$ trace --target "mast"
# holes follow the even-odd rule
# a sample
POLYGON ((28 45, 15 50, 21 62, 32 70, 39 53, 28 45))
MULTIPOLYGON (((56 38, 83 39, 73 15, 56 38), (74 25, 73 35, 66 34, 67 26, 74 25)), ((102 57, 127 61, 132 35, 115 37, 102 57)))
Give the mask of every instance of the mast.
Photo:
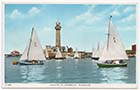
POLYGON ((112 16, 110 16, 109 21, 109 25, 108 32, 107 36, 108 35, 107 45, 107 49, 108 51, 109 43, 110 31, 110 23, 112 16))
POLYGON ((98 42, 97 52, 98 50, 99 52, 100 47, 100 43, 98 42))
POLYGON ((27 59, 29 59, 30 46, 31 46, 32 38, 33 33, 34 29, 34 26, 32 29, 30 40, 28 49, 27 54, 27 59))
POLYGON ((98 41, 98 48, 96 54, 97 52, 96 56, 99 57, 100 53, 100 43, 98 41))

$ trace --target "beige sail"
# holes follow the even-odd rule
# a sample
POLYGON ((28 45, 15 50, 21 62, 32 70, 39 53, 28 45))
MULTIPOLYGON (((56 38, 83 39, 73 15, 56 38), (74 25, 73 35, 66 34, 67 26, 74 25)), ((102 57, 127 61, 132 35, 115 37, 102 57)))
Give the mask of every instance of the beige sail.
POLYGON ((56 53, 55 58, 62 58, 63 57, 61 52, 60 52, 59 48, 57 48, 57 52, 56 53))
POLYGON ((92 49, 92 56, 93 58, 95 54, 95 50, 93 49, 92 49))
POLYGON ((21 60, 27 60, 27 57, 28 47, 26 47, 20 59, 21 60))
POLYGON ((104 47, 103 50, 102 54, 99 60, 99 61, 114 60, 127 60, 128 58, 127 54, 126 53, 120 38, 118 33, 116 31, 115 27, 112 22, 110 18, 109 27, 108 38, 107 42, 104 47))
POLYGON ((97 49, 92 51, 92 58, 100 58, 102 52, 102 48, 103 49, 101 44, 98 42, 97 49))
POLYGON ((76 50, 74 56, 74 58, 80 58, 80 56, 77 49, 76 50))
POLYGON ((40 61, 45 60, 45 56, 44 55, 43 50, 40 43, 36 33, 33 27, 32 31, 30 41, 28 46, 25 50, 23 54, 20 59, 21 60, 27 59, 29 61, 35 60, 39 60, 40 61))

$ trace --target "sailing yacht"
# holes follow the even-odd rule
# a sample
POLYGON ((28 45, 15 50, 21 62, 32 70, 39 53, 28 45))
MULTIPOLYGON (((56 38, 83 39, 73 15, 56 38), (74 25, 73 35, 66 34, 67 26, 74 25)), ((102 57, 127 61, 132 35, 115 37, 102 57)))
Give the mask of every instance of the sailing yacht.
POLYGON ((107 42, 104 46, 103 51, 99 59, 99 62, 96 64, 100 67, 126 67, 127 65, 128 64, 124 61, 128 60, 128 57, 126 53, 120 38, 118 33, 116 32, 115 27, 113 24, 111 18, 112 20, 112 16, 110 16, 109 23, 108 35, 107 42))
POLYGON ((80 59, 81 58, 79 54, 77 48, 74 55, 74 59, 80 59))
POLYGON ((69 55, 68 51, 68 47, 65 48, 67 48, 66 52, 67 51, 66 55, 66 59, 73 59, 73 57, 69 55))
POLYGON ((29 44, 28 45, 25 49, 20 59, 19 64, 22 65, 43 65, 43 60, 44 62, 45 58, 42 47, 41 46, 41 45, 37 36, 37 34, 34 29, 33 27, 32 30, 29 44))
POLYGON ((73 59, 73 57, 69 55, 68 51, 66 54, 66 59, 73 59))
POLYGON ((94 59, 95 53, 95 49, 93 47, 92 52, 91 58, 94 59))
POLYGON ((56 50, 58 50, 56 52, 55 59, 65 59, 62 55, 62 54, 57 46, 56 50))
POLYGON ((92 51, 92 59, 97 60, 100 58, 101 52, 101 46, 99 42, 98 43, 97 49, 92 51))

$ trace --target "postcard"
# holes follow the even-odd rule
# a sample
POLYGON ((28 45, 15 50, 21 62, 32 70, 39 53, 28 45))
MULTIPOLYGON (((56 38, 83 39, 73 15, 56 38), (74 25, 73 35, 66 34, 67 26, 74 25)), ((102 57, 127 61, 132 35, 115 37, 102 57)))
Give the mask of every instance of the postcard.
POLYGON ((3 53, 3 87, 6 88, 137 88, 137 74, 136 69, 137 65, 136 56, 136 48, 137 12, 137 3, 42 3, 12 3, 2 2, 2 15, 3 21, 2 25, 3 41, 4 52, 3 53))

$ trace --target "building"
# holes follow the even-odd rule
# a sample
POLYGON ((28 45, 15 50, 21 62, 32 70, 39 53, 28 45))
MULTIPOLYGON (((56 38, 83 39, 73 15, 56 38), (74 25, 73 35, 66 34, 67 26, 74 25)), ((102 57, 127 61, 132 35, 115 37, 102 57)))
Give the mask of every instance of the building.
POLYGON ((60 35, 61 37, 60 32, 61 28, 59 20, 58 22, 57 20, 55 28, 56 30, 56 48, 57 46, 60 50, 61 44, 61 39, 60 35))
POLYGON ((136 44, 132 45, 132 51, 135 51, 136 53, 136 44))
POLYGON ((13 56, 19 56, 20 54, 20 52, 15 50, 16 51, 12 51, 11 54, 13 56))

